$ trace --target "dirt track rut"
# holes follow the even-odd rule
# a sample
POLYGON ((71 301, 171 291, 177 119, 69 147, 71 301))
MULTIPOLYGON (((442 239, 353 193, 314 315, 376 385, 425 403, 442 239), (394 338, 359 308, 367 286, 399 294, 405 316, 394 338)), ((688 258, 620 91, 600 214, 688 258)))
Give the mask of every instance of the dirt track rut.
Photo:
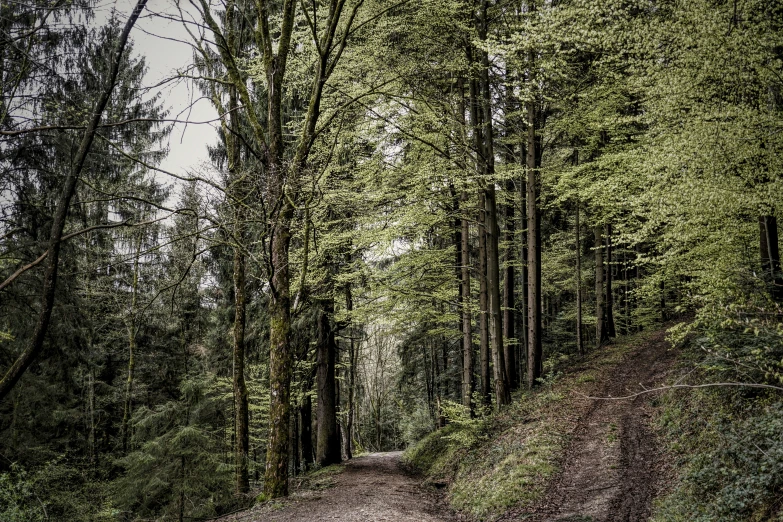
MULTIPOLYGON (((560 474, 550 487, 543 502, 532 512, 502 520, 524 520, 532 522, 640 522, 649 518, 652 501, 660 485, 659 480, 662 458, 650 426, 651 415, 650 396, 642 395, 634 399, 618 400, 595 400, 577 426, 560 474)), ((663 381, 675 357, 664 339, 664 333, 660 332, 637 349, 614 369, 602 395, 606 397, 617 397, 629 395, 663 381)))

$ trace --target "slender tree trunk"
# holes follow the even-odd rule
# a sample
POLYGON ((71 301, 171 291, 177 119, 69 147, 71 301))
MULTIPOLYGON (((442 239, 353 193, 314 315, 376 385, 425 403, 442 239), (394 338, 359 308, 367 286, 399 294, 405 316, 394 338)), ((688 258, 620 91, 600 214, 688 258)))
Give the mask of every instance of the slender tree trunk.
POLYGON ((319 466, 325 466, 341 462, 341 447, 337 426, 336 393, 335 382, 336 346, 334 333, 330 323, 330 318, 333 313, 333 304, 330 299, 322 303, 318 321, 317 363, 317 426, 318 430, 317 439, 316 460, 319 466))
MULTIPOLYGON (((479 241, 478 264, 479 290, 479 332, 480 336, 479 359, 480 392, 485 405, 491 404, 491 398, 489 369, 490 353, 489 322, 489 299, 487 281, 487 230, 486 193, 480 190, 478 207, 479 217, 478 235, 479 241)), ((475 168, 477 175, 482 176, 485 171, 483 167, 484 145, 482 117, 480 98, 481 94, 479 84, 475 78, 470 78, 469 83, 469 108, 474 149, 477 158, 475 168)), ((468 45, 467 52, 469 63, 475 63, 472 46, 468 45)))
POLYGON ((627 257, 627 253, 624 249, 623 254, 623 262, 624 284, 624 293, 623 291, 625 315, 626 317, 624 328, 624 334, 627 335, 631 333, 632 329, 632 321, 630 304, 631 302, 630 296, 631 286, 631 282, 629 274, 627 257))
POLYGON ((612 269, 613 271, 612 260, 612 225, 607 223, 606 228, 606 334, 607 338, 612 338, 616 337, 616 330, 613 312, 614 303, 612 282, 613 278, 612 269))
POLYGON ((6 397, 42 349, 50 321, 55 296, 61 240, 68 212, 78 179, 83 169, 85 161, 104 111, 113 91, 119 71, 122 56, 131 30, 146 5, 147 0, 138 0, 120 36, 112 61, 107 83, 103 88, 97 101, 79 147, 74 157, 74 161, 58 198, 50 232, 47 254, 47 266, 44 276, 40 311, 33 337, 25 350, 8 370, 0 382, 0 402, 6 397))
POLYGON ((123 453, 127 453, 129 434, 129 424, 132 411, 132 400, 136 355, 137 342, 136 337, 137 326, 136 321, 136 310, 138 294, 140 255, 143 237, 142 230, 139 228, 134 258, 134 262, 131 292, 131 299, 128 323, 127 327, 128 335, 128 351, 129 355, 127 372, 122 424, 121 428, 123 453))
MULTIPOLYGON (((233 351, 233 383, 235 422, 235 494, 244 496, 249 490, 249 400, 245 377, 245 338, 246 316, 246 261, 242 249, 245 243, 244 236, 243 211, 237 202, 244 197, 244 188, 241 182, 241 150, 239 138, 239 124, 237 110, 239 106, 236 87, 232 85, 228 87, 229 103, 228 129, 224 128, 230 185, 233 197, 234 213, 234 239, 237 244, 234 248, 233 276, 235 303, 233 351)), ((226 12, 226 18, 228 45, 233 50, 237 49, 236 35, 237 27, 235 4, 229 1, 226 12)))
POLYGON ((581 241, 580 234, 581 230, 580 219, 580 204, 578 199, 576 203, 575 216, 576 248, 576 336, 578 353, 584 356, 586 352, 582 336, 582 295, 581 272, 581 241))
MULTIPOLYGON (((486 210, 485 223, 487 266, 487 280, 490 341, 497 406, 509 404, 511 399, 507 373, 504 359, 503 332, 500 293, 501 287, 499 261, 499 230, 494 173, 494 134, 492 122, 492 109, 489 76, 490 65, 487 51, 482 48, 479 88, 479 98, 481 106, 481 122, 483 126, 481 147, 482 165, 486 184, 484 201, 486 210)), ((488 20, 487 15, 488 1, 481 1, 478 23, 478 31, 480 40, 487 40, 488 20)))
POLYGON ((353 427, 355 403, 356 369, 356 353, 354 335, 353 320, 351 316, 353 309, 353 303, 350 282, 346 286, 346 307, 349 317, 349 362, 348 385, 348 397, 346 427, 346 455, 347 459, 353 459, 353 427))
MULTIPOLYGON (((528 246, 527 237, 528 231, 527 208, 527 182, 522 180, 520 190, 521 206, 521 220, 522 238, 520 252, 520 257, 522 261, 521 278, 522 300, 521 307, 519 315, 521 319, 519 361, 520 365, 519 374, 520 382, 527 377, 528 345, 528 305, 529 301, 528 294, 528 246)), ((522 164, 526 163, 526 146, 523 155, 525 159, 522 164)))
POLYGON ((666 288, 664 276, 662 274, 662 278, 659 284, 660 296, 660 305, 661 321, 665 322, 668 318, 666 307, 667 306, 666 301, 666 288))
POLYGON ((479 209, 480 216, 479 223, 479 268, 478 272, 479 278, 479 305, 480 309, 479 320, 480 342, 480 356, 479 354, 481 389, 481 394, 485 405, 491 404, 490 372, 489 313, 487 275, 487 251, 485 227, 486 223, 485 217, 486 213, 484 207, 484 196, 483 192, 480 196, 479 209))
POLYGON ((249 455, 249 399, 245 379, 245 333, 246 309, 245 257, 237 248, 234 254, 234 282, 235 304, 234 333, 233 360, 233 386, 235 405, 235 429, 236 441, 235 454, 236 476, 235 490, 237 494, 246 494, 249 490, 249 473, 248 469, 249 455))
MULTIPOLYGON (((506 185, 507 194, 512 197, 512 203, 505 205, 505 241, 507 246, 505 253, 505 259, 503 303, 503 323, 505 344, 504 348, 505 366, 508 378, 509 387, 516 390, 519 386, 519 379, 517 371, 517 353, 519 342, 517 338, 516 325, 516 276, 514 266, 514 250, 512 246, 515 238, 515 220, 513 200, 514 190, 513 181, 508 181, 506 185)), ((509 161, 513 161, 513 156, 510 156, 509 161)))
POLYGON ((491 351, 492 355, 496 400, 497 406, 509 404, 511 400, 504 360, 502 315, 501 314, 499 257, 498 246, 499 227, 497 221, 497 212, 494 185, 491 182, 486 192, 487 215, 486 226, 487 232, 487 285, 489 297, 490 327, 491 351))
MULTIPOLYGON (((543 373, 541 330, 541 257, 538 201, 537 158, 537 146, 535 120, 535 104, 531 101, 526 103, 527 120, 527 222, 528 232, 527 237, 528 249, 527 254, 528 276, 528 356, 527 373, 528 387, 532 388, 543 373)), ((531 52, 529 58, 532 67, 533 56, 531 52)))
MULTIPOLYGON (((89 383, 88 385, 89 389, 88 405, 89 411, 89 430, 88 439, 89 459, 91 470, 94 473, 96 469, 97 461, 96 450, 95 446, 96 442, 95 399, 95 380, 94 369, 91 368, 88 375, 89 383)), ((14 418, 16 412, 14 410, 14 418)))
POLYGON ((594 251, 595 259, 595 284, 596 316, 596 347, 600 347, 607 339, 605 325, 604 294, 604 277, 602 235, 602 227, 598 225, 594 226, 595 247, 594 251))
MULTIPOLYGON (((462 306, 462 342, 463 362, 462 393, 463 405, 469 408, 473 412, 472 398, 474 390, 472 328, 472 318, 470 309, 471 299, 470 279, 469 220, 465 216, 461 220, 461 243, 460 247, 461 259, 461 284, 462 306)), ((468 196, 466 191, 462 196, 463 205, 467 201, 468 196)))

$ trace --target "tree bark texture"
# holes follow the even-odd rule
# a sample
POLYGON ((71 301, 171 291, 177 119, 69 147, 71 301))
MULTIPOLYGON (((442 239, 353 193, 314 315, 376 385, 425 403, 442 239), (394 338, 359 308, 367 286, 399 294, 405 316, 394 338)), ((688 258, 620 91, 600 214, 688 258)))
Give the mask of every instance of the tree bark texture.
MULTIPOLYGON (((461 243, 460 247, 461 259, 461 275, 462 315, 462 352, 463 358, 462 395, 463 405, 473 411, 472 399, 474 388, 472 329, 472 316, 470 308, 471 300, 470 277, 469 220, 463 216, 461 220, 461 243)), ((463 202, 467 201, 467 193, 463 193, 462 198, 463 202)))
POLYGON ((612 257, 612 225, 607 223, 606 227, 606 334, 607 338, 612 338, 616 337, 616 330, 613 312, 614 302, 613 290, 612 257))
POLYGON ((318 319, 317 364, 317 435, 316 460, 318 465, 322 467, 341 462, 341 444, 337 424, 336 393, 335 368, 337 347, 331 321, 333 313, 333 304, 330 299, 321 303, 318 319))
POLYGON ((528 279, 528 338, 527 383, 529 388, 535 386, 543 371, 543 360, 541 334, 541 259, 540 236, 540 214, 538 209, 537 148, 535 117, 535 106, 533 102, 528 102, 526 107, 527 117, 527 199, 527 226, 528 230, 527 239, 528 248, 527 253, 528 279))

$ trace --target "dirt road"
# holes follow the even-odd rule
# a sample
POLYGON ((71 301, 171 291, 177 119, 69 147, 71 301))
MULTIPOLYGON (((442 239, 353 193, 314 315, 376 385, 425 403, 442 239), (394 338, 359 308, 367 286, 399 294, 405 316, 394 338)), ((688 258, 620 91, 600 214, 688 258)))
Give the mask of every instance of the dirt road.
POLYGON ((400 461, 401 452, 372 454, 354 459, 347 463, 344 471, 334 477, 334 485, 325 490, 295 495, 281 504, 268 504, 262 507, 221 519, 225 522, 309 522, 330 521, 353 522, 449 522, 458 520, 443 503, 441 496, 422 487, 421 481, 402 468, 400 461))
MULTIPOLYGON (((649 423, 651 418, 650 395, 641 395, 634 399, 622 400, 594 400, 576 429, 560 474, 548 490, 544 500, 533 512, 511 514, 501 520, 524 520, 530 522, 638 522, 646 520, 650 514, 651 502, 660 486, 659 479, 662 459, 649 423)), ((662 331, 638 348, 613 370, 601 396, 606 397, 627 396, 664 381, 674 359, 662 331)))
MULTIPOLYGON (((662 460, 650 424, 651 415, 650 396, 644 395, 628 400, 592 400, 588 402, 575 430, 559 474, 549 487, 543 501, 531 509, 509 511, 500 521, 552 522, 640 522, 649 518, 651 502, 660 486, 662 460)), ((358 522, 447 522, 468 519, 449 510, 442 495, 421 486, 421 480, 400 467, 400 452, 373 454, 355 459, 346 464, 343 472, 335 475, 331 487, 316 491, 306 489, 279 503, 271 503, 223 518, 220 522, 306 522, 329 521, 358 522)), ((598 395, 602 397, 618 397, 636 393, 646 386, 662 383, 675 358, 661 331, 634 350, 624 361, 610 371, 608 380, 598 395)))

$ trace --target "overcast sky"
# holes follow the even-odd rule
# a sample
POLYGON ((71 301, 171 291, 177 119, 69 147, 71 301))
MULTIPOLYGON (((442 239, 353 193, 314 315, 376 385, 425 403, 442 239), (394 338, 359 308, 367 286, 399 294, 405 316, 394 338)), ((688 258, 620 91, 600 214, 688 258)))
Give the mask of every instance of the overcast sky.
MULTIPOLYGON (((149 69, 144 81, 145 85, 151 86, 175 75, 178 69, 182 70, 191 62, 192 52, 189 46, 176 40, 188 41, 190 37, 181 24, 158 15, 179 16, 173 0, 151 0, 131 33, 134 44, 134 53, 144 56, 149 69)), ((206 145, 216 143, 215 124, 176 124, 169 138, 170 153, 160 168, 177 173, 184 173, 187 169, 197 167, 208 159, 206 145)), ((208 100, 198 100, 192 108, 188 108, 200 95, 199 91, 194 92, 187 82, 180 82, 155 89, 162 93, 162 104, 170 110, 170 118, 199 122, 213 120, 218 116, 208 100)), ((102 0, 97 7, 98 21, 110 15, 112 8, 116 9, 124 23, 135 5, 136 0, 102 0)), ((174 181, 169 178, 166 185, 174 181)), ((185 0, 183 6, 189 3, 185 0)))

